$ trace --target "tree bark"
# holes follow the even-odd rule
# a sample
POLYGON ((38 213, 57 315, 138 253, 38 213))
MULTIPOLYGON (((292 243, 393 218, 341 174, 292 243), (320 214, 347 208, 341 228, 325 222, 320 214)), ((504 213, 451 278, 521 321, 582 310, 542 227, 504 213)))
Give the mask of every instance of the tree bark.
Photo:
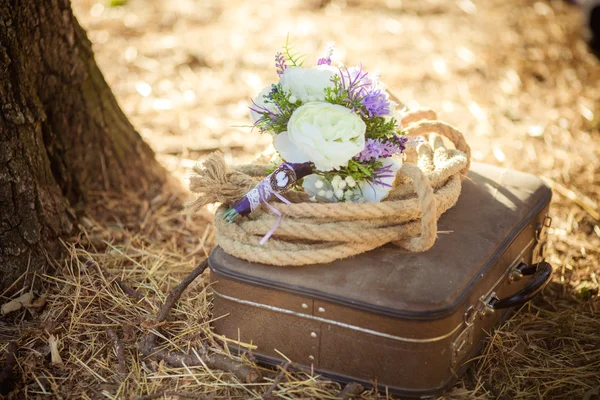
POLYGON ((76 224, 72 207, 85 204, 92 194, 101 191, 158 192, 166 179, 166 173, 155 160, 153 152, 131 125, 117 103, 95 61, 89 40, 73 15, 69 0, 0 0, 0 290, 10 285, 28 268, 32 271, 43 269, 49 261, 60 256, 62 248, 57 239, 72 234, 76 224))

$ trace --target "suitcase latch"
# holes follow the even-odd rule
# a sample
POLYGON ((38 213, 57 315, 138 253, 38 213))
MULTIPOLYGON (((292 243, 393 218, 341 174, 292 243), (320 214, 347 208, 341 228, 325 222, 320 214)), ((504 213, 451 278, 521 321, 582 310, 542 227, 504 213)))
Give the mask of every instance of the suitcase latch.
POLYGON ((469 324, 454 341, 452 344, 452 364, 455 365, 471 350, 473 342, 474 324, 469 324))
POLYGON ((483 318, 494 313, 494 309, 493 305, 498 299, 495 292, 491 292, 486 296, 481 296, 477 306, 472 306, 468 308, 464 315, 465 327, 452 343, 452 363, 454 367, 472 348, 474 332, 475 332, 475 320, 478 318, 483 318))
POLYGON ((551 227, 552 219, 548 214, 546 214, 543 222, 536 225, 535 236, 535 246, 533 250, 533 263, 544 261, 545 257, 546 248, 546 244, 547 228, 551 227))
POLYGON ((478 313, 475 307, 471 306, 465 313, 465 322, 466 326, 464 330, 460 333, 452 343, 452 363, 454 367, 469 351, 472 347, 473 342, 474 326, 474 321, 478 313))

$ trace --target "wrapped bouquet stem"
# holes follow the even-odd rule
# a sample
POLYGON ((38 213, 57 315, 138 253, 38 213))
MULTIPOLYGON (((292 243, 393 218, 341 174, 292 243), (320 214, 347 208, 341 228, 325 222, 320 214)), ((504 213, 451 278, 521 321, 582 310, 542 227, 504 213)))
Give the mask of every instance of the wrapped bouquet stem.
POLYGON ((435 113, 429 110, 395 113, 395 105, 377 76, 371 76, 359 67, 331 67, 331 50, 312 68, 303 68, 286 47, 287 58, 280 54, 275 58, 280 82, 264 89, 253 102, 251 114, 257 128, 272 136, 277 156, 274 160, 236 167, 227 166, 221 155, 214 154, 196 168, 189 187, 200 196, 191 206, 192 210, 214 202, 222 203, 215 216, 217 242, 228 253, 246 260, 276 265, 300 265, 324 263, 358 254, 391 243, 411 251, 425 251, 434 244, 437 233, 437 221, 440 215, 455 204, 460 193, 461 179, 468 171, 470 151, 461 132, 437 119, 435 113), (447 137, 456 147, 447 149, 441 137, 447 137))

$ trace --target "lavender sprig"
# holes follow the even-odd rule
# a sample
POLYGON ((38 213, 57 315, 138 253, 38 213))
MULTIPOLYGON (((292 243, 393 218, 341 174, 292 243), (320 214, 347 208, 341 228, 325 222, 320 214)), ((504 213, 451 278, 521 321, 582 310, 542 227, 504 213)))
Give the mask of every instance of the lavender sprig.
POLYGON ((318 59, 317 65, 331 65, 332 60, 330 59, 333 55, 334 51, 334 44, 330 43, 328 46, 326 51, 324 57, 318 59))
POLYGON ((287 67, 285 58, 281 52, 278 52, 275 57, 275 64, 277 73, 280 77, 282 75, 287 67))
POLYGON ((369 162, 375 159, 381 158, 385 158, 400 154, 405 150, 407 139, 406 137, 395 135, 386 139, 366 139, 365 148, 354 158, 361 162, 369 162))

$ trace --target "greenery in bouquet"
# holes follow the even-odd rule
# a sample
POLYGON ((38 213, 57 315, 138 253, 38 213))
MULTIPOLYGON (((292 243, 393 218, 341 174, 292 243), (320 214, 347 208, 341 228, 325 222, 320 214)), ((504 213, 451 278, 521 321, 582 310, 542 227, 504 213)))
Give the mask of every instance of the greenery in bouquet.
POLYGON ((393 186, 396 174, 402 163, 401 153, 405 150, 407 140, 394 116, 396 105, 390 98, 377 74, 370 74, 358 66, 332 66, 333 46, 329 46, 324 56, 311 67, 306 67, 287 42, 283 52, 276 55, 275 64, 279 81, 263 89, 253 101, 250 110, 255 127, 273 136, 273 144, 283 162, 293 164, 311 163, 312 173, 302 179, 302 188, 314 198, 335 202, 348 201, 352 202, 379 201, 386 197, 393 186))
POLYGON ((397 104, 392 101, 377 74, 370 74, 358 66, 332 65, 333 46, 311 67, 303 67, 302 56, 294 54, 287 41, 283 52, 276 54, 275 65, 279 81, 264 88, 252 102, 250 113, 255 127, 273 136, 273 145, 280 158, 270 174, 224 212, 223 218, 231 223, 240 215, 248 215, 263 204, 278 216, 277 222, 259 243, 264 245, 281 223, 282 213, 268 202, 273 196, 285 203, 290 203, 282 194, 291 189, 300 189, 309 194, 311 199, 329 202, 379 202, 387 196, 395 183, 396 174, 402 165, 402 155, 407 145, 407 140, 394 116, 397 104))

